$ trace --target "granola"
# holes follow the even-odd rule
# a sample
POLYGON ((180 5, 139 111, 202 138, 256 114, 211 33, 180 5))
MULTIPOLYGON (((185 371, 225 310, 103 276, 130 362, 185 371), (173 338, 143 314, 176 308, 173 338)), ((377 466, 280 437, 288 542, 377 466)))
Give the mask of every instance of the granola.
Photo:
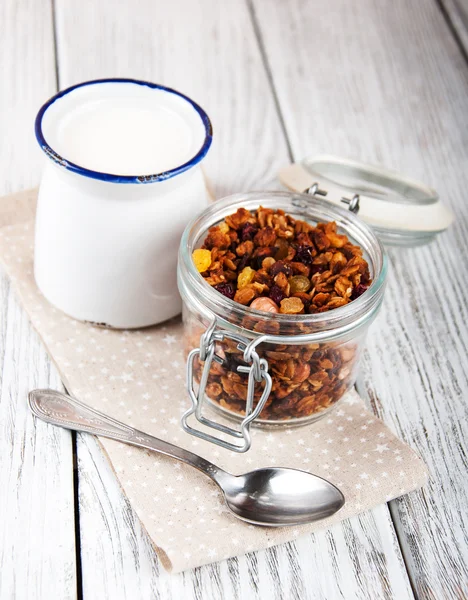
MULTIPOLYGON (((273 383, 272 390, 259 419, 280 421, 317 415, 337 402, 354 384, 359 356, 359 345, 354 342, 341 345, 323 344, 295 345, 267 345, 258 347, 259 355, 268 360, 269 368, 273 383)), ((242 352, 238 350, 237 345, 230 341, 216 342, 216 354, 224 359, 223 364, 213 363, 208 380, 206 395, 214 402, 234 413, 244 414, 247 394, 247 375, 237 371, 237 366, 244 365, 242 352)), ((195 359, 194 370, 195 378, 199 383, 203 364, 199 359, 195 359)), ((260 399, 263 386, 257 384, 255 391, 254 404, 260 399)), ((196 345, 197 335, 194 335, 192 347, 196 345)))
MULTIPOLYGON (((276 304, 279 313, 290 314, 319 313, 343 306, 360 296, 370 285, 369 269, 360 247, 351 243, 346 235, 339 234, 335 222, 319 223, 315 226, 286 214, 282 211, 260 207, 254 214, 240 207, 235 214, 229 216, 220 224, 210 228, 202 248, 194 251, 193 258, 197 268, 207 282, 225 296, 245 306, 251 305, 258 297, 268 297, 276 304)), ((254 305, 260 311, 262 303, 254 305)), ((269 313, 273 304, 268 303, 269 313)))
MULTIPOLYGON (((257 319, 254 312, 233 323, 257 332, 281 334, 301 333, 308 333, 313 325, 295 320, 294 325, 276 318, 275 314, 297 315, 322 313, 348 304, 364 293, 371 283, 369 269, 360 247, 351 243, 347 236, 339 233, 335 222, 312 224, 294 218, 282 211, 260 207, 254 213, 242 208, 208 231, 202 248, 194 251, 193 261, 205 281, 226 297, 246 307, 268 313, 269 319, 257 319)), ((335 343, 282 345, 262 344, 256 349, 268 362, 274 386, 260 417, 260 419, 279 420, 312 416, 332 406, 354 384, 360 344, 355 339, 351 342, 335 343)), ((216 352, 223 360, 222 364, 213 363, 206 391, 208 397, 223 407, 240 414, 244 412, 247 393, 247 376, 236 369, 243 364, 242 353, 232 341, 217 342, 216 352)), ((199 381, 203 364, 195 361, 195 376, 199 381)), ((262 387, 256 385, 255 402, 260 398, 262 387)))

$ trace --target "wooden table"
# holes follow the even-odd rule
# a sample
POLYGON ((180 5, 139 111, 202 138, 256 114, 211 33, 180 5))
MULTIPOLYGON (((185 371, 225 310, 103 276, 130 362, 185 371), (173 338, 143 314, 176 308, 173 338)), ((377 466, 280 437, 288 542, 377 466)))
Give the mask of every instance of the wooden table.
POLYGON ((369 337, 361 385, 375 413, 424 457, 431 473, 428 487, 319 533, 288 544, 172 576, 165 573, 92 437, 72 434, 32 420, 26 408, 26 391, 39 386, 60 386, 59 377, 3 274, 0 280, 0 369, 0 599, 56 599, 293 599, 468 598, 467 357, 468 206, 468 9, 464 0, 308 0, 170 0, 80 0, 1 0, 0 11, 0 193, 6 193, 37 185, 42 161, 33 136, 33 118, 39 105, 58 90, 83 80, 109 76, 127 76, 155 81, 181 89, 205 106, 214 123, 215 141, 205 166, 219 197, 233 192, 272 187, 280 166, 306 155, 328 153, 380 163, 433 185, 456 214, 456 225, 427 248, 390 250, 391 268, 385 306, 369 337))

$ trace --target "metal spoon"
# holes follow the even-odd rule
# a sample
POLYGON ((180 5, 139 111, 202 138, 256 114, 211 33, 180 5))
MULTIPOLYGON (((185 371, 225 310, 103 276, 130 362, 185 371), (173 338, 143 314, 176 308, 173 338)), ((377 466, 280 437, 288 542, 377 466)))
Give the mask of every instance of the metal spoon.
POLYGON ((216 482, 223 492, 227 506, 238 518, 256 525, 271 526, 298 525, 308 523, 331 516, 343 506, 345 501, 342 492, 329 482, 319 477, 301 470, 286 468, 263 468, 241 475, 235 476, 225 471, 203 458, 188 451, 128 426, 64 394, 51 390, 34 390, 29 393, 29 405, 35 416, 47 422, 68 429, 90 433, 154 451, 182 461, 200 470, 216 482))

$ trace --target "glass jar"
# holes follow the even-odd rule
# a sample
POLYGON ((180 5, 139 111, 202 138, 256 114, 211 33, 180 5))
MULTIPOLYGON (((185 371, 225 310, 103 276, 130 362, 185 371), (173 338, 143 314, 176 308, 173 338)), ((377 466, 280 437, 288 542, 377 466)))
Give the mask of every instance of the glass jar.
POLYGON ((184 420, 184 427, 192 433, 238 451, 245 451, 250 444, 248 429, 250 423, 270 426, 307 424, 321 418, 336 406, 347 391, 354 385, 368 328, 378 313, 383 299, 387 268, 387 259, 382 245, 370 227, 349 211, 323 200, 303 194, 284 192, 264 192, 234 195, 214 203, 186 228, 181 241, 178 265, 178 284, 183 303, 183 316, 185 331, 185 347, 188 358, 188 390, 194 404, 184 420), (283 210, 292 217, 312 223, 335 221, 339 232, 345 234, 353 244, 360 246, 368 263, 372 283, 362 295, 344 306, 321 313, 292 315, 265 313, 237 303, 224 296, 205 282, 193 263, 192 252, 202 245, 209 228, 219 223, 242 207, 250 211, 261 207, 283 210), (227 443, 187 424, 187 418, 192 413, 205 425, 245 440, 242 446, 227 443), (242 421, 240 430, 233 430, 204 416, 201 409, 206 402, 228 417, 242 421))

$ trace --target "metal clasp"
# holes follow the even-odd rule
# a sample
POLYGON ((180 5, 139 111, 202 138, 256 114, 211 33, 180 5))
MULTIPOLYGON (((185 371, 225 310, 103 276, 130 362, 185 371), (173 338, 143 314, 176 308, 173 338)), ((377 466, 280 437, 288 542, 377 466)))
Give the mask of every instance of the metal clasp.
MULTIPOLYGON (((348 205, 348 209, 355 214, 359 213, 360 205, 360 198, 359 194, 355 194, 351 199, 344 197, 341 198, 340 201, 348 205)), ((303 193, 313 196, 327 196, 328 190, 321 189, 318 182, 315 182, 308 188, 303 193)))
POLYGON ((254 348, 268 337, 262 336, 252 340, 225 330, 216 330, 217 323, 215 318, 210 326, 202 335, 200 339, 200 347, 192 350, 189 354, 187 361, 187 391, 190 397, 192 404, 191 408, 184 413, 181 420, 182 427, 188 433, 232 451, 240 453, 246 452, 251 446, 250 424, 261 412, 270 394, 272 386, 272 380, 268 370, 268 364, 265 359, 261 359, 254 348), (202 413, 203 404, 205 400, 205 392, 213 360, 219 364, 223 364, 223 359, 215 354, 215 342, 221 342, 226 339, 231 339, 238 342, 238 349, 243 351, 243 358, 247 365, 237 367, 238 372, 248 374, 248 382, 245 412, 245 416, 241 422, 239 430, 223 425, 205 417, 202 413), (242 441, 242 443, 230 443, 220 438, 190 426, 187 421, 193 413, 197 421, 205 426, 216 430, 242 441), (197 356, 204 364, 197 393, 194 388, 194 361, 197 356), (255 384, 265 381, 265 386, 259 401, 254 409, 253 404, 254 400, 255 384))
POLYGON ((327 196, 328 192, 327 190, 320 189, 319 186, 318 182, 314 182, 310 187, 306 189, 304 193, 305 193, 312 196, 319 195, 324 197, 327 196))
POLYGON ((341 202, 346 204, 348 205, 348 209, 355 214, 357 214, 359 210, 360 206, 360 195, 358 194, 353 194, 355 195, 351 199, 343 197, 341 198, 341 202))

